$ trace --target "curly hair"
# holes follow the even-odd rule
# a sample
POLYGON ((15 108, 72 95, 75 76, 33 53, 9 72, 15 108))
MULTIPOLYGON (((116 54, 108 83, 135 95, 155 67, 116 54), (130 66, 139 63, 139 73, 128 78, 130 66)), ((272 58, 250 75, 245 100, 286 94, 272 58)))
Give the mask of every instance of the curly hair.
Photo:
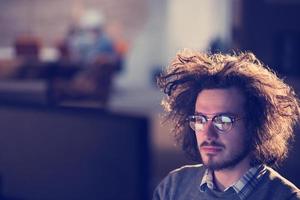
POLYGON ((188 124, 187 117, 195 113, 195 104, 198 94, 205 89, 224 89, 232 87, 238 88, 242 93, 246 99, 244 107, 246 120, 246 127, 249 132, 249 136, 251 155, 251 165, 263 163, 269 165, 277 164, 284 160, 287 156, 289 143, 293 138, 293 131, 294 125, 299 121, 299 101, 293 89, 285 83, 270 69, 262 64, 252 53, 241 53, 230 55, 201 53, 197 51, 185 49, 177 54, 168 67, 162 73, 158 79, 158 85, 167 96, 162 101, 162 105, 166 113, 167 119, 173 121, 175 125, 173 131, 177 142, 191 159, 195 161, 200 161, 199 152, 195 135, 193 131, 188 124))

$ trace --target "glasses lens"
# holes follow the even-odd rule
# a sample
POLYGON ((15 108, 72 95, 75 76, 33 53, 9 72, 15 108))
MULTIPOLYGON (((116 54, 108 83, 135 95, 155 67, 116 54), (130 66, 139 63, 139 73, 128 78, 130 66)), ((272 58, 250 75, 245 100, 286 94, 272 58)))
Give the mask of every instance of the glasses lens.
POLYGON ((198 115, 200 116, 190 116, 189 119, 189 124, 192 129, 196 132, 202 131, 204 128, 204 126, 207 120, 206 119, 204 116, 198 115))
POLYGON ((219 115, 221 116, 216 116, 213 121, 214 125, 217 129, 221 131, 225 131, 229 130, 232 126, 233 122, 233 120, 230 116, 224 115, 219 115))

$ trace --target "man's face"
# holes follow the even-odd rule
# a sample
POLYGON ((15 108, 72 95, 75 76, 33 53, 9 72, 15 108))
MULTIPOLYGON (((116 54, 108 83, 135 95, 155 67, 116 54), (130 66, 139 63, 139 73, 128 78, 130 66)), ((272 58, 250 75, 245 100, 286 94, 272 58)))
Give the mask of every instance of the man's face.
POLYGON ((215 116, 222 113, 229 113, 242 119, 234 122, 232 127, 229 131, 221 132, 214 126, 211 120, 208 120, 202 131, 196 132, 197 143, 202 160, 204 165, 214 170, 219 170, 234 167, 247 157, 249 153, 249 148, 246 142, 246 133, 244 113, 244 105, 245 99, 241 92, 237 89, 233 87, 226 89, 208 89, 200 92, 197 97, 195 108, 195 113, 204 115, 211 119, 215 116))

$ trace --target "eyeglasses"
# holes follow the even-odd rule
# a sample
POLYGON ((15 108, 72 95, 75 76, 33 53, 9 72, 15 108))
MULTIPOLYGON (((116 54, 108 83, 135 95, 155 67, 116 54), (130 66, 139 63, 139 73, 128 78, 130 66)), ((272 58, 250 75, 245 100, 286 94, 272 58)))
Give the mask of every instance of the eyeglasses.
POLYGON ((230 114, 223 113, 214 116, 211 118, 210 118, 207 116, 200 114, 193 115, 188 117, 189 124, 190 126, 196 133, 199 132, 203 131, 206 123, 211 120, 213 124, 213 126, 220 132, 218 133, 223 133, 228 131, 231 130, 235 122, 243 118, 230 114))

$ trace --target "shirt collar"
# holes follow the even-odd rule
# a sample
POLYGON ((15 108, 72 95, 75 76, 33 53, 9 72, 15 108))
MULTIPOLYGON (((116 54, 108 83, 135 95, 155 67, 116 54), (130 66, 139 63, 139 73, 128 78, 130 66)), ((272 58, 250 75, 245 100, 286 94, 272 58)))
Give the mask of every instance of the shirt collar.
MULTIPOLYGON (((225 191, 231 188, 235 189, 234 190, 240 198, 242 200, 246 199, 246 198, 251 192, 257 184, 262 174, 265 170, 265 166, 264 165, 261 165, 250 168, 235 184, 225 189, 225 191)), ((206 169, 203 177, 200 184, 200 191, 205 192, 207 188, 211 189, 212 190, 217 190, 217 189, 214 183, 213 176, 213 171, 208 169, 206 169)))

